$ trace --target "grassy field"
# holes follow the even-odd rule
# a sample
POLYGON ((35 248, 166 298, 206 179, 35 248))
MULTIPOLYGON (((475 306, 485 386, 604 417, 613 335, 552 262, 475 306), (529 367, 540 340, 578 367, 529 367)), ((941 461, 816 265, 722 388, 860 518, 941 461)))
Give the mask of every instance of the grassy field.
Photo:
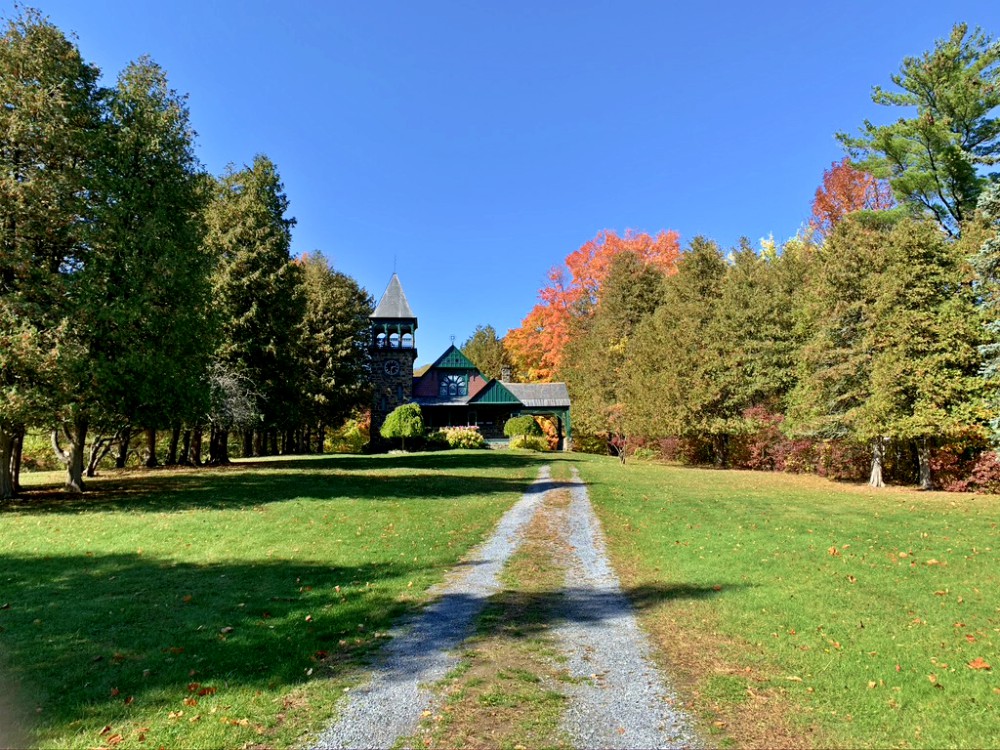
POLYGON ((1000 747, 1000 530, 1000 497, 860 488, 802 476, 678 468, 634 462, 624 468, 612 459, 581 457, 578 464, 608 534, 611 551, 625 586, 640 606, 640 617, 656 638, 709 731, 721 746, 1000 747))
MULTIPOLYGON (((93 481, 94 492, 78 499, 39 490, 0 511, 0 687, 12 693, 17 712, 28 720, 31 742, 46 747, 200 747, 289 746, 326 724, 360 664, 396 617, 420 603, 429 587, 495 524, 537 472, 540 461, 527 454, 480 451, 398 456, 277 459, 213 470, 134 472, 93 481)), ((58 480, 58 475, 27 475, 28 484, 58 480)), ((0 725, 11 726, 3 705, 11 698, 0 694, 0 725)))

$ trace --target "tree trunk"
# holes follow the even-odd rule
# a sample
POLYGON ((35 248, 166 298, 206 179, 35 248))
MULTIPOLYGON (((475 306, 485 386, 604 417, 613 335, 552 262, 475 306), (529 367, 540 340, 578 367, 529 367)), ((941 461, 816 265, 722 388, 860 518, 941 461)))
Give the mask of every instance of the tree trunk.
POLYGON ((24 440, 26 432, 26 426, 22 425, 15 428, 14 433, 13 451, 11 461, 12 484, 14 493, 17 494, 23 490, 19 481, 24 440))
POLYGON ((85 489, 83 480, 84 466, 84 453, 89 422, 88 418, 77 416, 72 423, 72 431, 65 423, 61 428, 68 443, 66 450, 62 449, 59 444, 58 430, 52 430, 52 444, 57 456, 67 469, 67 479, 64 487, 67 492, 82 493, 85 489))
POLYGON ((880 488, 884 486, 882 472, 884 460, 885 445, 883 438, 877 438, 872 443, 872 461, 869 485, 876 488, 880 488))
POLYGON ((191 438, 188 457, 190 465, 197 466, 201 466, 202 440, 202 428, 198 426, 191 431, 191 438))
POLYGON ((278 431, 275 427, 267 431, 267 435, 270 445, 269 453, 276 456, 279 455, 278 438, 278 431))
POLYGON ((312 429, 308 424, 302 431, 301 443, 302 453, 309 454, 313 453, 312 438, 312 429))
POLYGON ((15 492, 12 469, 13 463, 13 448, 15 439, 13 429, 0 424, 0 501, 14 498, 15 492))
POLYGON ((242 432, 242 454, 244 458, 248 458, 254 455, 253 430, 251 429, 247 429, 242 432))
POLYGON ((930 460, 930 449, 927 439, 923 438, 917 442, 917 449, 919 469, 919 485, 922 490, 931 490, 933 486, 931 473, 930 460))
POLYGON ((156 449, 157 441, 157 432, 155 428, 145 428, 145 434, 147 445, 147 452, 145 462, 145 468, 155 468, 159 466, 156 449))
POLYGON ((254 432, 254 456, 259 457, 267 456, 267 440, 266 431, 262 428, 257 428, 254 432))
POLYGON ((228 442, 229 432, 225 430, 220 430, 213 427, 210 433, 209 458, 208 465, 226 465, 230 463, 228 451, 228 442))
POLYGON ((317 441, 317 448, 316 452, 321 455, 325 453, 325 440, 326 426, 321 423, 318 428, 317 441))
POLYGON ((87 463, 86 476, 89 478, 96 476, 96 469, 98 465, 110 451, 114 445, 117 434, 115 436, 107 437, 101 436, 92 443, 89 459, 87 463))
POLYGON ((126 466, 131 440, 131 427, 127 425, 122 429, 119 443, 119 447, 115 462, 115 467, 122 470, 126 466))
POLYGON ((190 455, 192 431, 189 429, 183 431, 182 436, 182 441, 179 459, 179 464, 186 466, 191 465, 190 455))
POLYGON ((180 439, 181 428, 180 424, 176 424, 171 428, 171 433, 165 465, 170 466, 178 465, 178 446, 180 439))

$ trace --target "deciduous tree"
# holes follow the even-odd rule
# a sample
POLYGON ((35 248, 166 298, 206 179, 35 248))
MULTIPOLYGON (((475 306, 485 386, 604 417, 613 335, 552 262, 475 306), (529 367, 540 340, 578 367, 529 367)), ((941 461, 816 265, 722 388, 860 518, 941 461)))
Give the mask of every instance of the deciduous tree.
POLYGON ((677 232, 659 232, 655 237, 629 230, 622 237, 611 231, 603 231, 566 258, 565 265, 551 269, 548 276, 549 282, 539 293, 540 302, 529 312, 520 327, 509 331, 504 340, 518 370, 531 380, 551 380, 556 376, 562 363, 565 349, 570 337, 570 324, 576 318, 584 318, 592 314, 598 302, 600 289, 616 256, 624 252, 634 253, 646 265, 653 265, 665 273, 672 273, 680 251, 677 232))
POLYGON ((888 183, 852 166, 850 158, 846 157, 839 162, 835 162, 824 172, 821 185, 815 192, 809 225, 820 241, 828 235, 836 224, 848 214, 861 210, 881 211, 891 209, 896 205, 891 188, 888 183))

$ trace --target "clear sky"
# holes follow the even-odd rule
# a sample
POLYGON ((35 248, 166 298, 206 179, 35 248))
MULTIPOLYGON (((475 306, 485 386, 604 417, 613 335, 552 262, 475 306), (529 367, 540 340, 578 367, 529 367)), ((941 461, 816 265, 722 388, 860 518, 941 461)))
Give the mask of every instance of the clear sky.
MULTIPOLYGON (((741 237, 787 239, 802 226, 824 169, 844 155, 833 134, 889 115, 869 100, 872 85, 887 84, 904 56, 921 54, 960 20, 1000 36, 1000 1, 695 2, 608 0, 300 1, 244 0, 37 0, 37 6, 63 31, 76 33, 83 56, 101 68, 108 84, 130 60, 147 53, 168 71, 173 88, 188 94, 199 159, 215 175, 265 152, 279 167, 295 219, 293 252, 319 250, 378 299, 395 268, 419 321, 420 362, 433 361, 455 335, 458 345, 480 324, 492 324, 502 334, 518 324, 535 302, 547 270, 603 229, 678 230, 684 244, 700 233, 729 248, 741 237)), ((3 16, 13 14, 11 0, 0 0, 3 16)))

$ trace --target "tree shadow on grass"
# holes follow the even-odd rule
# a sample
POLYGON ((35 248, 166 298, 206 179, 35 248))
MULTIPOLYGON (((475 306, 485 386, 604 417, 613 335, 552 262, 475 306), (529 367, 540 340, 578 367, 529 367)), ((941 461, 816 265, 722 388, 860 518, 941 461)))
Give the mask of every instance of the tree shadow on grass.
POLYGON ((31 490, 5 508, 24 513, 68 513, 116 510, 159 512, 194 508, 237 509, 294 499, 346 499, 368 501, 419 499, 451 499, 468 495, 486 495, 524 491, 531 480, 534 468, 546 464, 545 458, 527 454, 482 452, 409 454, 378 456, 342 456, 281 458, 240 462, 226 467, 149 471, 130 471, 92 480, 92 490, 82 495, 70 495, 51 487, 31 490), (525 479, 512 478, 501 473, 524 469, 525 479))
POLYGON ((269 690, 297 685, 318 677, 334 677, 358 666, 365 654, 381 640, 376 635, 414 604, 397 600, 391 592, 406 591, 406 580, 431 568, 400 562, 343 567, 265 560, 252 563, 191 564, 127 554, 99 556, 75 555, 41 557, 0 556, 4 582, 0 613, 0 635, 8 674, 21 683, 24 696, 45 724, 65 725, 98 714, 103 722, 130 712, 182 708, 192 682, 214 690, 209 698, 223 705, 229 688, 269 690))
MULTIPOLYGON (((434 567, 400 562, 341 567, 268 560, 251 563, 191 564, 130 554, 100 556, 72 555, 42 557, 2 556, 4 592, 0 607, 0 628, 8 674, 22 685, 23 696, 43 724, 63 728, 80 721, 101 724, 177 709, 199 689, 202 712, 225 704, 232 691, 249 689, 267 692, 269 701, 309 681, 346 676, 372 660, 374 649, 388 642, 381 635, 402 617, 425 623, 401 664, 401 676, 417 672, 430 651, 453 647, 473 631, 475 617, 488 608, 497 613, 494 625, 511 637, 526 638, 567 620, 595 627, 622 614, 622 594, 574 589, 540 592, 504 591, 488 600, 461 595, 440 595, 421 613, 415 600, 403 601, 393 592, 406 591, 405 580, 434 567), (434 619, 438 610, 462 615, 451 623, 434 619)), ((649 585, 625 592, 631 607, 642 609, 672 600, 718 596, 714 586, 649 585)))

